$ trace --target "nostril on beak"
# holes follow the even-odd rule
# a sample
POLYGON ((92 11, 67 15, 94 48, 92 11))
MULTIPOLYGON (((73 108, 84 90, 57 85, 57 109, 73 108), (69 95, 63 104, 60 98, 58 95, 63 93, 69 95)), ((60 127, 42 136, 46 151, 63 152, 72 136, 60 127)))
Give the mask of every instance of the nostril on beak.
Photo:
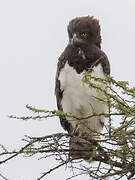
POLYGON ((78 40, 76 33, 74 33, 72 39, 71 40, 71 44, 76 44, 76 43, 78 40))
POLYGON ((83 44, 83 40, 75 33, 74 33, 71 40, 70 41, 71 44, 75 46, 81 46, 79 45, 83 44))
POLYGON ((75 32, 73 35, 73 39, 76 38, 77 38, 77 34, 75 32))

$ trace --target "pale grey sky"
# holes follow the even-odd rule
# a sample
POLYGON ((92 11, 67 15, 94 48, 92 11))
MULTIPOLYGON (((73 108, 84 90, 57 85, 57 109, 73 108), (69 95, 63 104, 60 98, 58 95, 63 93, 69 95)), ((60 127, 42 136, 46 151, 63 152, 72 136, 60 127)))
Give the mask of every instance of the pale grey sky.
MULTIPOLYGON (((34 106, 52 110, 56 108, 56 103, 54 93, 54 84, 57 60, 64 49, 68 42, 68 38, 66 28, 69 21, 73 18, 79 16, 93 15, 100 20, 102 31, 102 40, 103 38, 102 48, 108 56, 111 66, 111 73, 114 78, 121 80, 128 80, 132 85, 134 84, 135 50, 135 0, 101 0, 70 0, 66 1, 60 0, 55 1, 51 0, 47 1, 43 0, 1 0, 0 3, 0 85, 0 144, 4 144, 7 148, 14 149, 22 145, 21 139, 26 135, 37 136, 41 136, 58 132, 63 132, 58 120, 50 119, 38 122, 30 121, 25 122, 17 120, 10 119, 6 116, 10 114, 21 115, 26 114, 25 105, 30 104, 34 106)), ((38 161, 36 158, 29 159, 25 158, 24 161, 21 157, 10 161, 0 168, 0 173, 1 173, 11 180, 36 180, 40 173, 46 171, 58 163, 52 159, 38 161)), ((47 176, 47 180, 59 179, 64 180, 71 175, 70 172, 65 170, 65 168, 61 168, 61 169, 52 174, 47 176)), ((83 180, 88 180, 88 177, 83 176, 83 180)), ((77 180, 81 180, 82 176, 74 179, 77 180)))

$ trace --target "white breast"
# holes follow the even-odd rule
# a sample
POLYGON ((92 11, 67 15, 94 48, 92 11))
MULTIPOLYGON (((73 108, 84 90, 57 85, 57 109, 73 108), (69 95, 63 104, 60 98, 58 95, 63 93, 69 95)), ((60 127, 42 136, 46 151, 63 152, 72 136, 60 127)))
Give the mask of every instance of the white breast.
MULTIPOLYGON (((83 74, 83 73, 78 74, 74 68, 70 66, 69 66, 67 62, 62 70, 61 70, 59 78, 60 82, 61 90, 64 90, 63 95, 62 104, 63 110, 64 112, 73 113, 77 115, 84 116, 85 116, 92 113, 93 111, 98 113, 102 112, 106 112, 106 106, 103 102, 98 100, 96 97, 100 98, 104 98, 104 93, 100 92, 93 88, 89 88, 87 84, 82 82, 83 74)), ((96 117, 89 119, 85 120, 85 126, 87 123, 87 128, 85 128, 81 125, 78 126, 80 132, 80 127, 82 132, 87 130, 89 128, 92 130, 97 131, 99 132, 102 128, 101 122, 104 122, 104 117, 96 117)), ((105 78, 105 77, 101 64, 99 64, 93 68, 92 75, 96 77, 105 78)), ((73 119, 68 119, 74 128, 76 128, 78 121, 74 121, 73 119)))

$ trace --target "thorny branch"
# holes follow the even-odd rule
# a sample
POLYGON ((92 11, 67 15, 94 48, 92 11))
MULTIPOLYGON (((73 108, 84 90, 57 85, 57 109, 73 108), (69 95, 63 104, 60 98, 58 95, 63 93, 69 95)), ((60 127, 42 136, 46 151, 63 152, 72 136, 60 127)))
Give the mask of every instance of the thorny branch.
MULTIPOLYGON (((23 154, 29 157, 39 154, 41 157, 39 158, 44 160, 48 157, 54 157, 59 163, 58 165, 47 171, 42 174, 38 179, 39 180, 45 178, 48 174, 61 167, 65 165, 77 173, 67 179, 71 179, 82 174, 86 174, 95 179, 107 179, 111 177, 111 179, 122 179, 124 176, 128 179, 132 179, 135 175, 135 99, 135 88, 130 88, 127 82, 117 81, 110 77, 107 79, 102 79, 90 76, 90 74, 86 72, 84 75, 83 82, 94 88, 98 91, 102 91, 105 95, 106 99, 99 99, 100 101, 104 101, 108 106, 108 113, 101 112, 99 113, 93 111, 92 113, 86 116, 81 117, 74 114, 68 113, 63 112, 55 110, 50 111, 33 107, 28 105, 25 107, 36 114, 33 116, 22 117, 10 116, 10 118, 13 118, 25 120, 33 119, 35 120, 59 117, 69 118, 73 121, 78 120, 78 122, 83 121, 89 118, 96 116, 105 116, 108 120, 105 126, 104 132, 98 134, 102 138, 98 139, 89 139, 82 137, 76 137, 77 141, 81 143, 81 141, 89 147, 93 147, 93 149, 90 153, 88 149, 84 150, 83 156, 77 159, 70 157, 70 153, 75 150, 69 148, 69 142, 71 137, 75 137, 75 134, 62 133, 58 133, 45 136, 41 137, 34 137, 26 136, 23 140, 27 143, 20 150, 12 151, 8 151, 2 144, 0 147, 1 150, 0 155, 4 159, 0 161, 0 165, 5 163, 19 155, 23 154), (95 161, 95 163, 82 165, 84 162, 80 161, 80 159, 86 159, 90 163, 91 161, 95 161), (105 89, 100 86, 101 82, 106 85, 105 89), (116 128, 115 126, 115 122, 119 122, 116 128)), ((82 152, 79 149, 74 151, 82 152)))
POLYGON ((4 180, 10 180, 8 179, 0 173, 0 177, 4 180))

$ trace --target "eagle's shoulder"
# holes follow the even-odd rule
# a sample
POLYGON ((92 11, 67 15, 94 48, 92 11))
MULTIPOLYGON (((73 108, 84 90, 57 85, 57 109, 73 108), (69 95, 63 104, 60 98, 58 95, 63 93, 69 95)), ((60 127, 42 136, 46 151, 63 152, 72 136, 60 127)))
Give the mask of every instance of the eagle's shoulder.
POLYGON ((107 55, 102 51, 101 50, 101 55, 102 59, 101 57, 101 63, 103 70, 106 75, 110 75, 110 65, 107 55))
POLYGON ((61 70, 64 66, 70 55, 73 51, 72 50, 72 46, 71 45, 67 45, 67 46, 63 52, 60 56, 58 60, 57 66, 56 79, 57 79, 61 70))
POLYGON ((88 47, 84 49, 84 53, 86 57, 86 58, 89 62, 88 64, 88 68, 90 68, 96 66, 101 63, 102 69, 103 67, 103 73, 104 71, 105 75, 110 75, 110 65, 107 55, 103 52, 105 51, 103 51, 98 47, 94 45, 90 46, 88 46, 88 47))

